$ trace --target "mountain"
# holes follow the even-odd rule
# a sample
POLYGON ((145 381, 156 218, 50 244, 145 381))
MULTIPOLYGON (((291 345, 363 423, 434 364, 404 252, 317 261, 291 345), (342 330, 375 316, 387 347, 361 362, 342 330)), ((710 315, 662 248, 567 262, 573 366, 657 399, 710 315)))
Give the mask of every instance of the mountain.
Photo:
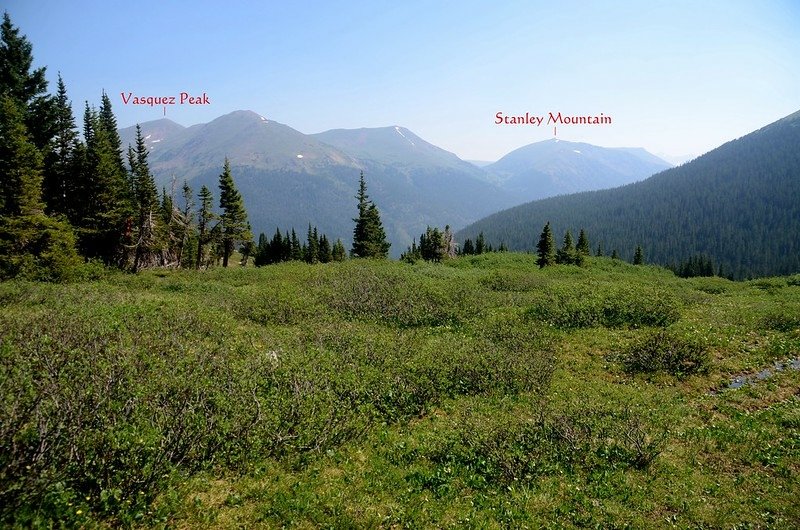
POLYGON ((594 248, 600 243, 607 254, 616 248, 624 259, 630 259, 636 246, 642 244, 647 261, 666 265, 676 263, 702 253, 722 266, 724 274, 739 278, 800 272, 800 120, 800 111, 759 130, 724 145, 688 163, 662 172, 644 181, 609 190, 582 193, 540 200, 497 213, 467 227, 457 234, 459 239, 473 238, 482 230, 490 243, 504 241, 511 249, 532 251, 544 224, 549 221, 559 238, 569 228, 574 235, 581 227, 586 229, 594 248))
MULTIPOLYGON (((169 187, 174 177, 178 188, 185 179, 196 191, 204 184, 217 193, 217 181, 224 159, 228 157, 236 184, 243 196, 254 233, 262 232, 271 235, 277 226, 283 230, 293 227, 304 234, 309 222, 334 239, 341 238, 348 246, 351 239, 356 208, 355 196, 360 172, 364 171, 370 197, 378 205, 394 257, 398 255, 428 226, 463 226, 481 217, 514 204, 514 199, 485 180, 482 170, 423 140, 407 129, 398 126, 373 129, 337 130, 307 135, 251 111, 236 111, 207 123, 185 128, 170 127, 165 119, 142 124, 142 131, 150 147, 150 166, 159 185, 169 187)), ((120 130, 124 145, 134 142, 135 128, 120 130)))
MULTIPOLYGON (((180 134, 187 128, 168 119, 164 118, 158 120, 147 122, 141 125, 142 129, 142 133, 146 143, 152 149, 156 147, 162 141, 171 139, 180 134)), ((124 149, 129 145, 135 147, 136 138, 135 127, 129 127, 119 131, 124 149)))
POLYGON ((552 139, 527 145, 513 151, 494 163, 483 167, 501 188, 527 200, 531 200, 569 193, 615 187, 641 180, 670 167, 669 163, 640 148, 606 148, 583 143, 577 143, 556 139, 552 139))

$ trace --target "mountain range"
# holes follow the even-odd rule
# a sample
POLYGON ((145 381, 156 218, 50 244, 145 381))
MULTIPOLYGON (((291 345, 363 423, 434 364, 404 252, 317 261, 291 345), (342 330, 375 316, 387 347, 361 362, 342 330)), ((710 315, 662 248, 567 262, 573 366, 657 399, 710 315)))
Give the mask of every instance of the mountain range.
POLYGON ((543 226, 548 222, 559 239, 569 229, 573 235, 581 228, 586 229, 594 248, 598 244, 609 254, 616 249, 624 259, 631 259, 637 244, 643 247, 646 261, 672 266, 701 254, 722 266, 724 275, 739 278, 796 273, 800 269, 800 111, 749 134, 727 143, 683 165, 663 171, 643 181, 608 190, 586 192, 535 201, 494 214, 463 229, 456 236, 462 240, 483 232, 489 242, 503 242, 512 250, 533 251, 543 226))
MULTIPOLYGON (((606 149, 586 144, 540 142, 517 150, 495 163, 481 168, 429 143, 403 126, 354 129, 336 129, 308 135, 251 111, 234 111, 208 123, 184 127, 165 118, 141 124, 142 133, 150 150, 150 166, 159 186, 179 188, 185 179, 196 191, 204 184, 215 192, 224 159, 229 158, 234 179, 243 196, 254 233, 273 233, 276 228, 305 230, 309 222, 334 239, 339 238, 349 245, 356 210, 354 197, 360 172, 364 171, 370 197, 378 205, 395 257, 429 226, 460 228, 492 213, 549 194, 565 193, 577 189, 597 189, 644 178, 669 164, 641 150, 606 149), (563 172, 563 178, 554 175, 563 172)), ((123 145, 135 144, 135 126, 119 130, 123 145)))

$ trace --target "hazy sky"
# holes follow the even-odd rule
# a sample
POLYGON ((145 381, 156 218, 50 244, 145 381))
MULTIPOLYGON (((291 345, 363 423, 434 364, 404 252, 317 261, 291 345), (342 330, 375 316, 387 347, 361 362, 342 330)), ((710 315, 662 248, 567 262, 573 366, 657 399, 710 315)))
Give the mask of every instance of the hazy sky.
POLYGON ((697 155, 800 109, 800 1, 640 1, 636 2, 534 1, 305 1, 151 2, 2 0, 1 4, 33 44, 36 66, 46 65, 53 90, 58 70, 63 74, 79 123, 85 100, 97 105, 103 88, 110 94, 120 127, 163 117, 163 108, 124 104, 120 93, 147 96, 209 95, 210 105, 174 105, 167 108, 167 117, 184 125, 206 122, 233 110, 249 109, 308 134, 330 129, 401 125, 465 159, 493 160, 522 145, 553 137, 553 126, 495 125, 495 113, 519 114, 611 115, 611 126, 559 126, 557 138, 610 146, 641 146, 659 155, 697 155))

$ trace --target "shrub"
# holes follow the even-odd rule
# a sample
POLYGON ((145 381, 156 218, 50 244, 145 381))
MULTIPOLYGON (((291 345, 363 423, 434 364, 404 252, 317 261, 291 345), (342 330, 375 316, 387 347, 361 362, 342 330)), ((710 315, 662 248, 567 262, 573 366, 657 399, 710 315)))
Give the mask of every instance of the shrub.
POLYGON ((706 347, 700 343, 664 330, 658 330, 647 335, 628 347, 622 354, 622 360, 625 370, 630 373, 650 373, 662 371, 673 375, 682 376, 707 372, 710 360, 706 347))
POLYGON ((657 326, 665 327, 677 321, 680 316, 680 303, 674 296, 657 288, 641 286, 624 287, 610 286, 598 286, 593 290, 579 292, 563 287, 551 288, 542 294, 540 300, 529 308, 527 313, 530 318, 543 321, 557 328, 568 329, 602 326, 612 328, 625 327, 657 326))
POLYGON ((761 327, 775 331, 788 332, 795 330, 800 329, 800 308, 786 308, 780 311, 773 312, 763 317, 761 327))

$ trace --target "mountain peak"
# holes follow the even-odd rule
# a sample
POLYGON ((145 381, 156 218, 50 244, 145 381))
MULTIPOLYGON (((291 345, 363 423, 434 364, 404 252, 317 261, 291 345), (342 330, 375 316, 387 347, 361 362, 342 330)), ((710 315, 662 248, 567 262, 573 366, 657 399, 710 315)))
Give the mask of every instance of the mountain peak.
POLYGON ((502 188, 520 195, 528 200, 574 192, 610 188, 641 180, 670 167, 670 164, 641 148, 605 148, 582 142, 574 142, 553 138, 518 148, 485 168, 502 188))

